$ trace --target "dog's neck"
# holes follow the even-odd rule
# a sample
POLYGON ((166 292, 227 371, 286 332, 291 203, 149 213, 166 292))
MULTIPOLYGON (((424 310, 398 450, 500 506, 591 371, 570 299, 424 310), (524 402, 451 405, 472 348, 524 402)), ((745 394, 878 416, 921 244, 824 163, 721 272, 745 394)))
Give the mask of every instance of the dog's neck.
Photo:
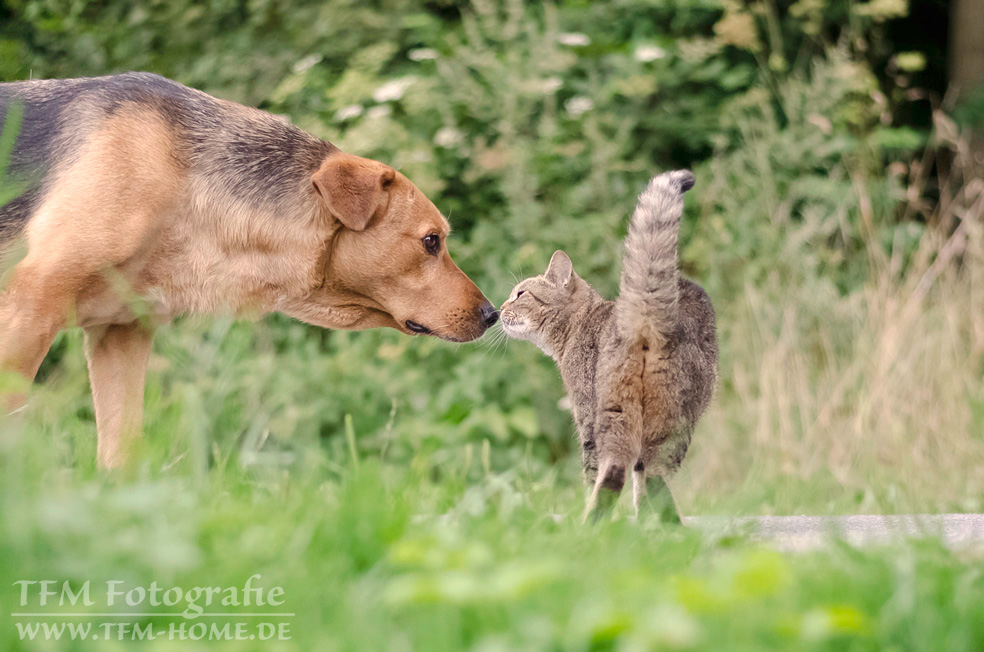
POLYGON ((317 326, 333 329, 356 330, 380 327, 398 327, 392 316, 365 295, 325 287, 317 290, 302 298, 283 301, 276 307, 276 311, 317 326))
POLYGON ((379 327, 395 327, 396 323, 383 307, 371 298, 344 284, 342 276, 336 269, 334 254, 338 234, 344 227, 331 216, 320 202, 314 222, 329 225, 328 235, 324 237, 322 250, 313 265, 306 287, 296 295, 285 296, 269 310, 283 313, 305 322, 326 328, 352 330, 379 327))

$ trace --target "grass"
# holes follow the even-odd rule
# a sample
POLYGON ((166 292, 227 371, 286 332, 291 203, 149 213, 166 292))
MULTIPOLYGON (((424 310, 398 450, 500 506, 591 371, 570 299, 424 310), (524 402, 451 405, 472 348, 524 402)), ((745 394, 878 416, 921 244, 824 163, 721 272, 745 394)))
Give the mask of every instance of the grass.
MULTIPOLYGON (((60 468, 54 448, 16 438, 8 428, 1 439, 0 582, 4 599, 0 623, 0 649, 131 649, 129 641, 22 642, 16 628, 11 612, 22 611, 14 582, 23 579, 68 579, 76 590, 90 580, 95 604, 82 612, 135 611, 122 606, 107 607, 103 595, 107 580, 124 580, 124 586, 241 586, 256 573, 261 587, 284 587, 283 607, 221 607, 222 612, 294 612, 293 618, 242 618, 241 622, 287 622, 291 639, 280 641, 197 642, 158 640, 141 644, 152 650, 223 649, 293 650, 400 649, 447 650, 641 650, 656 649, 977 650, 984 642, 984 566, 979 557, 962 557, 929 540, 858 551, 844 545, 797 555, 781 554, 739 537, 715 540, 684 529, 652 530, 624 519, 587 529, 575 523, 581 494, 559 476, 531 477, 519 470, 498 473, 476 466, 435 482, 432 473, 382 464, 377 460, 309 459, 294 473, 229 464, 197 477, 144 465, 129 478, 104 476, 88 468, 60 468)), ((77 618, 72 622, 154 624, 155 629, 207 621, 182 619, 183 602, 150 609, 163 617, 77 618)), ((40 608, 32 594, 33 611, 68 611, 65 607, 40 608)))

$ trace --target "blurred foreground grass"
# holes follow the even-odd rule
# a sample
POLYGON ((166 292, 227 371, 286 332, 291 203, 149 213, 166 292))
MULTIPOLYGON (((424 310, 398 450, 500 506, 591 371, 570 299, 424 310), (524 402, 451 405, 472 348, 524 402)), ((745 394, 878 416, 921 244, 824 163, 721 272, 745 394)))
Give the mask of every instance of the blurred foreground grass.
MULTIPOLYGON (((738 537, 715 541, 688 530, 651 530, 625 519, 587 529, 574 522, 581 493, 553 475, 532 476, 520 468, 500 473, 485 469, 479 456, 471 462, 481 482, 467 483, 465 464, 448 465, 439 482, 427 471, 318 455, 293 474, 223 465, 197 478, 146 464, 129 479, 104 477, 89 469, 60 468, 54 447, 13 437, 7 428, 0 439, 0 650, 132 650, 130 640, 22 642, 14 622, 35 623, 37 618, 11 618, 16 611, 133 612, 148 608, 105 607, 104 582, 123 579, 125 586, 242 586, 248 577, 260 573, 259 585, 286 590, 282 607, 222 607, 211 611, 295 613, 289 618, 241 618, 241 622, 288 622, 290 641, 152 641, 139 644, 147 650, 691 650, 979 650, 984 643, 984 564, 979 556, 954 554, 930 540, 859 550, 837 544, 828 550, 791 555, 778 553, 738 537), (88 579, 97 606, 73 607, 19 607, 19 591, 11 583, 24 579, 69 580, 76 591, 88 579)), ((181 603, 149 609, 167 617, 75 618, 70 622, 153 624, 157 630, 175 624, 215 623, 212 619, 183 620, 181 603)), ((153 460, 166 453, 155 445, 148 453, 153 460)))
MULTIPOLYGON (((448 248, 493 302, 503 301, 517 277, 542 271, 554 248, 566 249, 581 274, 609 296, 616 289, 625 223, 648 176, 671 167, 693 166, 697 176, 682 226, 681 267, 706 288, 718 312, 722 384, 675 487, 687 513, 982 511, 984 504, 984 182, 971 143, 984 118, 943 98, 933 43, 920 29, 921 55, 899 33, 909 19, 905 3, 795 3, 778 12, 719 0, 523 3, 518 0, 424 3, 407 0, 270 3, 171 1, 150 11, 123 1, 83 7, 50 0, 30 0, 2 6, 0 79, 97 74, 141 67, 281 115, 348 150, 401 168, 449 215, 454 229, 448 248)), ((493 472, 525 469, 533 478, 555 474, 574 486, 572 425, 554 363, 526 344, 487 342, 459 346, 383 333, 331 333, 272 316, 256 324, 189 318, 158 332, 148 379, 146 425, 161 466, 200 477, 227 463, 294 470, 305 460, 345 456, 350 428, 361 454, 442 479, 487 447, 493 472)), ((61 334, 39 377, 40 389, 21 436, 53 451, 59 468, 87 468, 93 457, 94 425, 78 331, 61 334)))

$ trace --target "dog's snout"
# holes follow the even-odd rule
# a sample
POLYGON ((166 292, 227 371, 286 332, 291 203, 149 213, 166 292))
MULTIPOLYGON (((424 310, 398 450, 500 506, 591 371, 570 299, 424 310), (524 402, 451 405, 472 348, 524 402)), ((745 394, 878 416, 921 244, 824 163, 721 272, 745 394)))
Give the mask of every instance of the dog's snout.
POLYGON ((499 312, 490 302, 485 302, 481 308, 481 316, 486 327, 490 327, 498 321, 499 317, 499 312))

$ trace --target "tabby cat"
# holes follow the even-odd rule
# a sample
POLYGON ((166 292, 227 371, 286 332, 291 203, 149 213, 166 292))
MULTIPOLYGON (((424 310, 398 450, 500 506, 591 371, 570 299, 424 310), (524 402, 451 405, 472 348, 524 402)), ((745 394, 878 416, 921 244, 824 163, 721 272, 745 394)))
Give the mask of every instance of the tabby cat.
POLYGON ((557 362, 571 402, 580 440, 585 481, 591 488, 584 517, 608 515, 618 498, 631 468, 633 484, 633 501, 637 515, 647 512, 664 520, 679 522, 679 515, 666 481, 678 470, 690 444, 695 425, 708 406, 716 383, 718 352, 714 311, 708 296, 698 284, 677 275, 677 243, 684 193, 694 186, 694 175, 686 170, 665 173, 653 178, 638 200, 626 239, 619 298, 609 302, 575 273, 571 260, 562 250, 554 253, 545 274, 520 281, 500 310, 503 327, 508 336, 531 341, 557 362))

